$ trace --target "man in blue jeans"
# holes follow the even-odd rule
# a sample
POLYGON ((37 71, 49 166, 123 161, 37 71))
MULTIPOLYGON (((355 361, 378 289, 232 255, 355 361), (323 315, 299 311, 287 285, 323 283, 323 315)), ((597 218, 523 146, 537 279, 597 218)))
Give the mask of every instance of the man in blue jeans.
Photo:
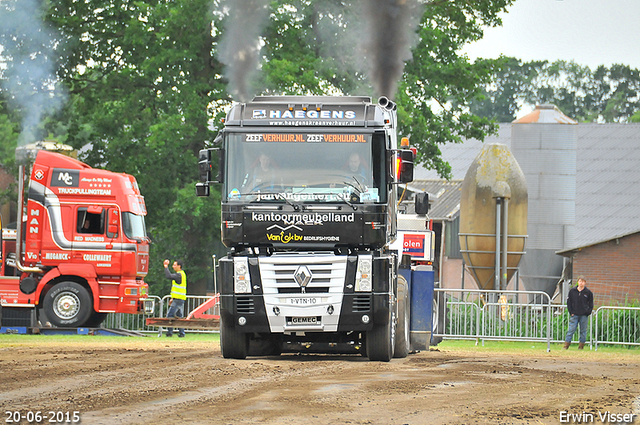
POLYGON ((577 281, 577 286, 570 289, 567 301, 567 307, 570 314, 569 328, 565 340, 563 349, 568 349, 571 343, 573 336, 577 329, 578 325, 580 326, 579 349, 583 349, 586 341, 587 328, 589 320, 589 316, 592 312, 594 304, 592 292, 586 286, 586 281, 584 277, 580 276, 577 281))
MULTIPOLYGON (((165 275, 168 279, 172 280, 171 295, 169 302, 169 309, 166 316, 168 318, 172 318, 176 317, 180 318, 184 317, 184 305, 186 300, 187 290, 187 282, 186 273, 182 270, 183 266, 183 260, 175 260, 172 267, 176 273, 170 273, 168 269, 170 261, 165 259, 164 263, 165 275)), ((173 333, 173 327, 168 327, 166 336, 171 337, 173 333)), ((185 332, 184 328, 179 328, 179 337, 185 337, 185 332)))

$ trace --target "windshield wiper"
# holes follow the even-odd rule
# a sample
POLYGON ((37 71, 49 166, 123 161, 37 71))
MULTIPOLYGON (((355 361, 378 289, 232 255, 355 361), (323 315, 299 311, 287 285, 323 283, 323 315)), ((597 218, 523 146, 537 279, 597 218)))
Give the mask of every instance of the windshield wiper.
POLYGON ((293 203, 291 200, 286 197, 284 193, 282 193, 277 194, 277 195, 288 204, 293 207, 295 211, 300 211, 301 209, 304 210, 304 205, 301 206, 301 205, 293 203))
POLYGON ((339 198, 352 208, 355 212, 358 208, 358 207, 352 203, 346 198, 348 197, 343 196, 341 197, 339 197, 339 198))
POLYGON ((342 183, 351 187, 356 190, 358 195, 362 194, 362 193, 367 191, 366 187, 363 182, 360 181, 356 175, 352 176, 352 179, 356 182, 357 186, 351 182, 347 181, 345 181, 342 183))
MULTIPOLYGON (((311 196, 316 196, 324 198, 330 197, 333 198, 325 202, 330 202, 334 200, 337 201, 341 201, 345 203, 350 206, 353 210, 357 210, 359 208, 349 200, 350 195, 342 193, 324 193, 320 192, 316 193, 310 192, 305 192, 306 195, 311 196)), ((358 189, 354 187, 357 192, 358 189)), ((359 192, 358 195, 359 197, 359 192)))

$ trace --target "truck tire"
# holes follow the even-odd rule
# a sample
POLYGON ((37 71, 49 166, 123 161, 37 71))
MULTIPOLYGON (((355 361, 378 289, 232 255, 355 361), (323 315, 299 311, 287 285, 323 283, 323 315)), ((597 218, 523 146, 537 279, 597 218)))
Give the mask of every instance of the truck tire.
POLYGON ((408 284, 405 278, 401 276, 398 277, 397 321, 395 347, 394 352, 394 358, 406 358, 410 351, 410 300, 408 284))
POLYGON ((93 311, 88 320, 86 321, 85 326, 90 327, 99 327, 106 318, 108 314, 109 313, 100 313, 93 311))
POLYGON ((230 323, 221 316, 220 321, 220 341, 221 351, 224 358, 241 359, 246 359, 248 353, 249 341, 248 335, 244 333, 238 332, 236 330, 233 322, 230 323))
POLYGON ((394 315, 390 310, 386 323, 374 325, 373 329, 366 334, 366 349, 369 360, 374 361, 380 361, 389 362, 393 356, 395 341, 395 336, 394 315))
POLYGON ((65 281, 55 285, 45 294, 43 304, 44 311, 48 319, 54 326, 61 327, 82 327, 87 323, 93 310, 93 303, 89 291, 83 286, 75 282, 65 281))

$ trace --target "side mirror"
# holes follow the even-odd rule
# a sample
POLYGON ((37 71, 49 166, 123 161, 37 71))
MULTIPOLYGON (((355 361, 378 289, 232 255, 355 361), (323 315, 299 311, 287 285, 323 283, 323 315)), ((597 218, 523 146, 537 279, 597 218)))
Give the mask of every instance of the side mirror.
POLYGON ((199 151, 199 158, 198 163, 200 180, 203 182, 207 182, 211 180, 212 165, 211 160, 211 151, 208 149, 203 149, 199 151))
POLYGON ((210 148, 206 149, 199 150, 199 160, 198 164, 199 170, 200 181, 204 183, 214 182, 215 183, 222 183, 224 174, 224 150, 220 148, 210 148), (218 154, 218 168, 219 172, 215 179, 212 178, 212 170, 213 172, 212 163, 212 154, 215 150, 218 154))
POLYGON ((107 236, 111 238, 117 238, 120 225, 120 218, 119 211, 115 208, 111 208, 108 212, 108 217, 107 236))
POLYGON ((429 193, 425 192, 415 194, 415 211, 417 215, 422 216, 427 215, 429 208, 429 193))
POLYGON ((87 207, 87 212, 93 214, 101 214, 103 210, 103 207, 101 206, 96 206, 92 205, 92 206, 87 207))
POLYGON ((413 150, 398 150, 398 160, 397 181, 400 183, 407 183, 413 181, 414 167, 414 155, 413 150))
POLYGON ((196 195, 200 197, 203 196, 209 196, 210 194, 210 189, 208 184, 206 183, 196 183, 196 195))

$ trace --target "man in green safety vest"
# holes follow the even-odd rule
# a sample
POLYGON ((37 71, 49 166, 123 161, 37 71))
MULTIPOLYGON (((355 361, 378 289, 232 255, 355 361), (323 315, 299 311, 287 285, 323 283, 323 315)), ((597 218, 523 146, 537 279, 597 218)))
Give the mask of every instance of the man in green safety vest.
MULTIPOLYGON (((169 301, 169 309, 166 316, 168 318, 176 317, 180 318, 184 317, 184 308, 187 292, 187 280, 186 273, 182 269, 184 264, 182 259, 174 261, 172 266, 175 272, 176 273, 171 273, 168 268, 170 262, 168 259, 164 261, 165 276, 172 281, 171 293, 171 297, 169 301)), ((173 327, 168 327, 166 336, 170 338, 173 334, 173 327)), ((179 328, 178 337, 185 337, 185 332, 184 328, 179 328)))

